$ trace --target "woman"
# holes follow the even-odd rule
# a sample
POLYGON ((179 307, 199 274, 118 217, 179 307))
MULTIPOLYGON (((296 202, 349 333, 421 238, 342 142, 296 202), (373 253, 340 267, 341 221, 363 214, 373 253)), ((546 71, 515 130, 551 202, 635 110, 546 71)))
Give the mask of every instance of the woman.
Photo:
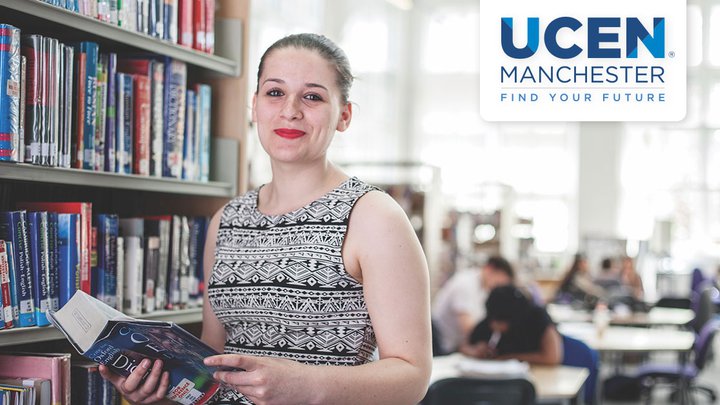
MULTIPOLYGON (((245 370, 217 372, 216 377, 229 387, 216 396, 216 403, 297 404, 415 404, 425 395, 431 369, 431 349, 427 266, 419 242, 402 209, 386 194, 344 173, 327 159, 327 151, 336 131, 346 131, 352 119, 352 107, 348 99, 352 77, 345 53, 327 38, 312 34, 298 34, 281 39, 266 51, 260 62, 252 112, 262 146, 270 156, 273 177, 269 183, 231 201, 213 217, 208 233, 205 257, 206 285, 202 340, 223 354, 206 359, 206 364, 245 370), (370 361, 376 347, 380 360, 370 361)), ((151 403, 164 397, 168 378, 162 374, 162 365, 157 361, 125 379, 109 374, 103 366, 102 374, 135 403, 151 403), (152 372, 144 382, 140 379, 149 366, 152 372)))
POLYGON ((581 254, 576 254, 573 263, 561 281, 556 298, 557 302, 569 301, 577 304, 589 309, 593 309, 597 303, 605 294, 604 290, 596 285, 593 281, 589 271, 587 259, 581 254))
POLYGON ((474 357, 488 359, 515 359, 535 364, 558 365, 563 359, 562 340, 547 312, 542 308, 532 303, 518 288, 511 285, 494 288, 486 301, 487 317, 477 325, 470 335, 469 344, 463 345, 461 352, 474 357))

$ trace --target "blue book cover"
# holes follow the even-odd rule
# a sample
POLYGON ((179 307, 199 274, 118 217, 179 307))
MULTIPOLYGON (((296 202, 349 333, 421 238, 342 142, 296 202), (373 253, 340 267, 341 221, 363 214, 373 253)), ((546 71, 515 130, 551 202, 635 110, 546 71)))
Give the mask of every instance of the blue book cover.
POLYGON ((165 68, 164 105, 165 113, 163 137, 163 177, 181 178, 182 172, 182 153, 185 119, 185 111, 187 72, 187 68, 186 63, 179 61, 168 59, 165 60, 165 68))
POLYGON ((50 308, 48 262, 47 211, 27 212, 28 220, 31 261, 33 284, 33 294, 35 305, 35 313, 37 326, 45 326, 49 325, 46 315, 50 308))
POLYGON ((109 53, 107 56, 107 92, 105 141, 104 142, 105 147, 104 156, 104 171, 109 172, 115 172, 116 158, 115 154, 116 136, 116 122, 117 118, 116 111, 117 89, 116 91, 117 81, 116 77, 117 69, 117 53, 109 53))
POLYGON ((15 269, 14 258, 14 250, 12 242, 6 241, 6 245, 8 260, 8 264, 10 280, 10 295, 13 314, 13 321, 17 328, 19 326, 19 304, 17 286, 17 281, 15 269))
POLYGON ((96 118, 96 104, 97 70, 99 47, 97 43, 84 41, 79 44, 80 52, 86 54, 85 63, 85 77, 78 80, 85 80, 85 101, 84 106, 78 106, 78 108, 84 108, 84 134, 83 145, 84 149, 83 162, 83 169, 90 170, 94 170, 95 152, 95 144, 94 140, 95 136, 96 118))
POLYGON ((21 327, 32 326, 36 326, 35 307, 33 295, 34 287, 32 273, 32 259, 30 254, 29 241, 29 233, 27 215, 26 211, 23 210, 19 211, 6 211, 0 213, 0 239, 11 241, 13 248, 16 288, 18 298, 19 314, 19 320, 18 325, 21 327))
POLYGON ((0 24, 0 161, 19 161, 20 125, 20 29, 8 24, 0 24))
POLYGON ((197 98, 194 90, 187 90, 186 95, 186 104, 185 123, 183 143, 182 172, 182 178, 186 180, 195 181, 196 179, 195 160, 196 152, 196 138, 197 140, 196 124, 197 98))
POLYGON ((97 229, 97 267, 99 299, 111 307, 115 308, 117 304, 117 240, 119 229, 119 220, 117 215, 113 214, 98 214, 96 217, 97 229))
POLYGON ((117 161, 116 168, 116 172, 128 174, 132 174, 133 136, 134 123, 133 118, 134 105, 133 98, 133 78, 131 74, 117 73, 117 81, 118 95, 116 101, 117 106, 116 147, 116 155, 117 161))
POLYGON ((202 404, 208 401, 219 388, 220 382, 213 378, 213 374, 219 368, 204 366, 203 359, 218 353, 193 335, 174 323, 148 320, 138 320, 127 316, 79 290, 62 310, 49 313, 49 318, 56 327, 61 330, 79 353, 94 361, 105 365, 118 375, 127 376, 135 369, 144 358, 164 360, 163 369, 169 372, 170 384, 166 398, 185 404, 202 404))
POLYGON ((74 214, 62 213, 58 215, 58 248, 59 252, 58 256, 59 278, 60 283, 59 288, 59 307, 62 308, 69 300, 79 288, 79 236, 78 232, 79 222, 79 214, 74 214))
POLYGON ((199 138, 198 147, 199 180, 203 182, 209 182, 209 176, 210 149, 211 137, 211 116, 212 90, 210 86, 206 84, 197 84, 196 91, 198 95, 198 118, 196 124, 198 129, 197 133, 199 138))
POLYGON ((48 293, 50 300, 50 310, 59 310, 59 290, 60 286, 58 257, 59 253, 58 248, 58 213, 54 212, 48 212, 47 216, 48 256, 48 293))

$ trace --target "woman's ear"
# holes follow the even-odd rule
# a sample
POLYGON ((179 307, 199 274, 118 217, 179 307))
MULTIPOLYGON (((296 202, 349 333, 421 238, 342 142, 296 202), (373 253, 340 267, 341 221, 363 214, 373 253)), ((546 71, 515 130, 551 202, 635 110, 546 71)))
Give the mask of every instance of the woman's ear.
POLYGON ((348 103, 346 103, 341 112, 336 128, 336 130, 342 132, 346 130, 349 126, 352 118, 352 105, 349 101, 348 103))

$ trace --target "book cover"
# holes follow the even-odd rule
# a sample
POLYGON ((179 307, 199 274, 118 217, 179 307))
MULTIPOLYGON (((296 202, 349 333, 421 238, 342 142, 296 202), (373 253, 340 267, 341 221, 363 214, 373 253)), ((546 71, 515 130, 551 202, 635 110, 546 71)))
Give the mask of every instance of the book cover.
POLYGON ((19 147, 20 111, 20 82, 21 78, 20 41, 20 29, 8 24, 0 24, 0 161, 17 161, 17 151, 19 147))
POLYGON ((76 57, 73 93, 73 104, 75 107, 75 118, 72 123, 73 127, 71 146, 71 151, 72 167, 80 169, 84 166, 84 161, 85 118, 86 80, 84 79, 86 75, 86 65, 87 55, 78 44, 74 49, 76 57))
POLYGON ((73 362, 71 366, 71 376, 73 389, 71 394, 72 404, 87 405, 102 404, 99 392, 99 388, 103 379, 99 372, 99 364, 92 362, 73 362))
MULTIPOLYGON (((51 383, 50 379, 38 378, 6 377, 0 377, 0 389, 23 391, 27 396, 21 401, 14 402, 10 401, 7 405, 17 404, 50 405, 52 400, 51 383)), ((0 401, 0 405, 4 402, 0 401)))
POLYGON ((47 211, 34 211, 27 213, 30 247, 33 284, 33 296, 35 304, 35 315, 37 326, 45 326, 49 325, 46 314, 51 308, 49 292, 48 247, 48 238, 47 211))
POLYGON ((117 263, 117 281, 116 290, 117 288, 116 297, 116 307, 114 307, 120 311, 123 311, 124 299, 124 282, 125 274, 124 270, 125 266, 124 261, 125 252, 124 243, 124 237, 118 235, 117 242, 117 249, 116 253, 117 263))
POLYGON ((185 118, 185 104, 187 73, 187 68, 184 62, 168 59, 165 62, 165 90, 164 102, 166 118, 164 125, 163 170, 163 177, 181 178, 182 172, 182 153, 185 118))
POLYGON ((133 110, 134 106, 133 101, 133 74, 118 73, 117 78, 118 82, 117 113, 116 140, 116 155, 117 159, 116 168, 116 172, 128 174, 132 173, 132 137, 134 125, 133 124, 133 110))
POLYGON ((50 309, 55 310, 59 309, 60 281, 59 276, 59 262, 58 229, 59 224, 58 213, 54 212, 47 212, 48 224, 47 232, 48 236, 48 293, 50 301, 50 309))
POLYGON ((157 275, 159 270, 159 255, 160 239, 156 236, 150 236, 145 238, 144 281, 143 286, 144 306, 143 311, 149 313, 155 311, 156 307, 156 299, 155 301, 157 275))
POLYGON ((50 38, 45 37, 41 37, 40 42, 40 56, 39 63, 41 68, 39 80, 40 92, 40 97, 39 102, 41 106, 42 121, 42 129, 40 133, 40 165, 46 166, 50 166, 50 140, 52 133, 52 129, 51 112, 49 107, 50 91, 50 76, 51 74, 49 64, 50 38))
POLYGON ((212 88, 206 84, 196 84, 196 91, 198 99, 197 116, 196 122, 198 138, 198 176, 199 181, 208 182, 209 178, 211 133, 211 120, 212 88))
POLYGON ((65 305, 79 287, 79 268, 80 248, 79 237, 80 219, 79 214, 60 213, 58 216, 58 270, 60 286, 59 287, 59 308, 65 305))
POLYGON ((137 0, 136 7, 136 31, 144 34, 148 34, 149 30, 148 23, 149 25, 149 0, 137 0))
POLYGON ((58 166, 59 137, 59 122, 60 106, 59 102, 60 76, 60 71, 59 67, 60 61, 60 44, 57 39, 45 37, 45 66, 47 70, 45 75, 46 97, 46 122, 47 156, 43 156, 44 162, 49 166, 58 166))
POLYGON ((21 66, 20 73, 21 71, 20 92, 19 117, 19 140, 18 147, 15 152, 16 154, 15 160, 18 162, 25 162, 25 122, 26 88, 27 66, 27 57, 21 54, 21 66))
POLYGON ((197 137, 196 124, 197 98, 194 90, 186 90, 186 103, 185 124, 183 142, 182 167, 182 179, 196 181, 195 160, 197 151, 196 144, 197 137))
POLYGON ((116 112, 117 100, 117 53, 109 53, 107 56, 107 97, 106 110, 104 150, 104 171, 109 172, 116 172, 116 152, 115 148, 116 142, 116 124, 117 116, 116 112))
POLYGON ((23 35, 21 38, 22 53, 26 58, 26 73, 25 122, 25 162, 35 164, 41 164, 41 135, 43 131, 44 115, 42 103, 42 89, 43 85, 42 76, 42 45, 43 41, 41 35, 23 35))
POLYGON ((12 243, 6 240, 6 245, 8 265, 10 280, 10 290, 13 318, 13 322, 15 327, 20 327, 19 318, 20 311, 19 306, 18 290, 15 266, 14 261, 14 251, 12 243))
POLYGON ((119 223, 117 214, 100 214, 96 216, 97 228, 98 228, 97 237, 97 269, 99 290, 103 293, 97 297, 102 301, 114 308, 116 307, 117 287, 117 259, 116 261, 118 229, 119 223))
POLYGON ((172 43, 177 43, 177 26, 178 0, 163 0, 163 27, 164 25, 163 39, 172 43))
POLYGON ((151 89, 150 78, 148 75, 136 74, 134 78, 134 119, 133 148, 133 174, 149 176, 150 156, 151 109, 151 89))
POLYGON ((162 177, 163 147, 163 132, 165 119, 164 106, 164 73, 165 65, 162 61, 152 60, 152 67, 151 92, 151 123, 150 168, 150 176, 162 177))
POLYGON ((192 30, 194 33, 192 47, 199 51, 205 51, 206 47, 206 33, 205 26, 207 22, 206 13, 206 0, 192 0, 193 16, 193 25, 192 30))
POLYGON ((97 111, 96 106, 97 74, 98 54, 99 48, 97 43, 89 42, 80 42, 80 51, 86 54, 85 65, 85 76, 83 79, 85 82, 85 102, 83 107, 85 111, 84 115, 83 162, 83 169, 90 170, 94 170, 95 156, 95 147, 94 143, 95 137, 96 115, 97 111))
POLYGON ((124 255, 123 308, 126 313, 133 315, 139 315, 142 311, 144 306, 143 299, 143 286, 145 278, 144 271, 144 218, 124 218, 119 220, 119 234, 124 238, 124 255))
POLYGON ((8 253, 5 241, 0 239, 0 329, 8 329, 14 326, 13 310, 10 289, 11 291, 10 278, 10 271, 8 259, 8 253))
POLYGON ((149 19, 148 34, 156 38, 163 39, 164 35, 164 31, 163 24, 164 19, 163 15, 164 9, 163 4, 163 0, 149 0, 149 19))
POLYGON ((216 0, 205 0, 206 4, 206 13, 205 11, 206 21, 205 27, 206 33, 206 44, 205 51, 210 54, 214 54, 215 48, 215 16, 216 0))
POLYGON ((43 210, 61 213, 72 213, 79 214, 80 220, 80 271, 79 288, 85 292, 90 293, 91 284, 90 273, 91 261, 90 250, 92 219, 92 203, 86 202, 22 202, 17 204, 18 208, 30 210, 43 210))
POLYGON ((14 354, 0 354, 0 377, 39 378, 49 379, 51 383, 51 396, 53 405, 70 405, 70 353, 16 353, 14 354))
POLYGON ((107 54, 101 54, 98 59, 97 66, 96 93, 96 103, 95 107, 96 111, 95 132, 94 136, 95 150, 94 166, 93 170, 98 171, 103 171, 105 164, 106 119, 107 105, 107 81, 109 57, 107 54))
POLYGON ((164 360, 163 368, 170 373, 170 385, 167 398, 183 404, 202 404, 208 401, 220 387, 220 383, 212 377, 217 368, 205 366, 202 359, 218 353, 191 334, 172 322, 167 322, 133 319, 82 292, 77 292, 64 308, 50 314, 50 319, 57 328, 62 331, 77 351, 89 359, 105 365, 119 375, 128 376, 144 358, 164 360))
POLYGON ((154 217, 145 217, 144 230, 144 234, 146 238, 155 237, 159 237, 159 244, 158 271, 156 279, 155 304, 155 308, 162 309, 168 305, 167 298, 167 278, 168 272, 170 251, 171 229, 172 216, 156 216, 154 217))
POLYGON ((59 157, 59 167, 70 168, 72 164, 73 116, 73 98, 75 63, 75 51, 73 47, 62 44, 62 75, 61 98, 62 109, 61 109, 59 157))
POLYGON ((169 259, 167 281, 167 309, 174 309, 179 307, 180 303, 181 271, 182 263, 181 245, 182 239, 182 217, 174 214, 171 221, 169 259))
POLYGON ((36 320, 34 308, 35 306, 33 295, 34 287, 33 283, 31 258, 30 254, 27 215, 26 211, 23 210, 19 211, 6 211, 0 213, 0 239, 11 242, 13 250, 13 258, 15 278, 16 281, 15 288, 17 294, 19 311, 18 320, 18 326, 23 327, 36 325, 36 320))
POLYGON ((177 0, 178 8, 178 44, 185 47, 192 48, 194 40, 193 29, 193 24, 194 20, 193 15, 193 6, 194 0, 177 0))

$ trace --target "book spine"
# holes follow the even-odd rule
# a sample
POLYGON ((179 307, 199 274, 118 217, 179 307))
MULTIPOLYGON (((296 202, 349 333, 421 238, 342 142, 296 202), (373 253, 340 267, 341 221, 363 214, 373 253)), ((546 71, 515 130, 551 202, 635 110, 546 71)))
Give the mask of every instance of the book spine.
POLYGON ((177 43, 177 0, 163 0, 163 24, 164 28, 163 37, 164 40, 169 41, 173 43, 177 43))
POLYGON ((14 325, 13 309, 10 291, 10 274, 6 244, 5 240, 0 240, 0 300, 2 313, 0 315, 0 329, 5 328, 12 328, 14 325))
POLYGON ((72 131, 72 115, 73 109, 72 100, 72 96, 74 68, 74 48, 61 43, 61 90, 60 88, 61 97, 60 102, 62 107, 60 111, 60 137, 58 162, 58 166, 66 168, 70 168, 72 164, 71 155, 72 131))
POLYGON ((128 174, 132 173, 133 157, 133 144, 132 140, 133 136, 134 120, 134 90, 133 75, 125 74, 122 82, 117 84, 123 86, 122 99, 118 99, 118 103, 122 102, 123 106, 123 112, 122 116, 118 116, 118 120, 122 126, 122 141, 121 143, 122 149, 116 147, 116 153, 121 153, 121 159, 119 163, 119 167, 120 173, 128 174))
POLYGON ((205 51, 210 54, 214 54, 215 48, 215 4, 216 0, 205 0, 206 8, 205 17, 206 15, 206 22, 205 26, 206 34, 206 44, 205 51))
POLYGON ((173 60, 166 63, 165 88, 165 107, 167 116, 165 124, 164 137, 164 142, 163 177, 181 178, 182 174, 182 152, 184 132, 187 70, 185 63, 173 60))
POLYGON ((85 124, 86 84, 87 54, 79 44, 75 51, 77 56, 76 61, 76 72, 74 80, 73 97, 73 104, 76 110, 76 117, 72 124, 74 124, 73 139, 71 145, 71 153, 73 162, 72 167, 80 169, 84 167, 85 131, 85 124))
POLYGON ((77 214, 62 213, 58 215, 58 269, 60 285, 59 288, 59 307, 63 307, 77 290, 79 255, 78 231, 79 215, 77 214))
POLYGON ((124 263, 125 267, 124 294, 124 303, 123 307, 126 314, 133 315, 138 315, 142 313, 142 307, 143 259, 143 252, 142 237, 134 236, 124 236, 125 250, 125 256, 124 263))
POLYGON ((20 92, 19 117, 19 129, 18 133, 19 138, 18 147, 16 150, 16 161, 21 162, 25 162, 25 123, 26 87, 27 65, 27 57, 21 54, 21 66, 20 73, 21 71, 20 92))
POLYGON ((193 4, 194 0, 178 0, 178 43, 179 45, 191 48, 193 47, 193 20, 194 22, 193 13, 193 4))
POLYGON ((96 111, 95 134, 94 138, 95 148, 94 171, 103 171, 105 164, 106 117, 107 105, 107 76, 108 72, 107 67, 109 58, 107 54, 101 54, 98 60, 97 67, 96 102, 96 111))
POLYGON ((104 156, 105 154, 104 170, 107 172, 116 172, 116 152, 115 148, 116 142, 116 123, 117 117, 116 113, 117 99, 117 82, 116 78, 117 74, 117 53, 110 53, 107 60, 108 64, 107 69, 107 101, 106 112, 105 147, 104 156))
POLYGON ((116 280, 116 309, 122 312, 124 309, 123 307, 124 303, 124 287, 125 269, 124 258, 125 254, 124 241, 124 237, 118 236, 116 240, 117 247, 116 254, 116 260, 117 258, 116 267, 117 271, 116 280))
POLYGON ((20 29, 7 24, 0 24, 0 161, 18 161, 18 150, 20 146, 20 89, 21 71, 20 48, 20 29))
POLYGON ((47 61, 46 65, 48 69, 47 76, 47 108, 48 156, 47 162, 49 166, 58 166, 60 107, 60 50, 60 44, 58 40, 53 38, 46 38, 46 55, 47 61))
POLYGON ((41 158, 41 140, 42 126, 41 89, 42 85, 41 74, 42 65, 41 50, 42 37, 38 35, 23 36, 21 37, 22 51, 27 60, 26 75, 26 102, 25 109, 26 127, 25 140, 26 144, 25 157, 25 162, 35 164, 40 164, 41 158))
POLYGON ((103 292, 104 290, 104 302, 114 308, 117 306, 117 248, 118 226, 118 217, 114 214, 101 214, 98 219, 100 230, 98 237, 98 266, 101 271, 100 278, 100 282, 104 283, 103 292))
POLYGON ((85 103, 83 107, 85 109, 84 132, 83 144, 84 148, 83 163, 83 169, 90 170, 94 170, 95 156, 95 148, 94 141, 95 137, 96 115, 96 100, 98 53, 98 44, 90 42, 82 42, 81 45, 86 55, 85 66, 85 103))
POLYGON ((145 75, 136 74, 134 77, 134 113, 133 160, 133 173, 146 176, 149 175, 150 143, 150 135, 151 125, 150 118, 151 108, 150 101, 151 93, 150 78, 145 75))
POLYGON ((195 122, 197 106, 197 100, 195 90, 186 90, 186 106, 184 132, 183 140, 182 169, 182 178, 188 180, 195 180, 195 170, 194 163, 196 151, 195 145, 196 139, 196 127, 195 122))
POLYGON ((151 115, 152 127, 151 131, 150 166, 150 176, 162 177, 163 147, 164 106, 163 102, 164 92, 164 63, 160 61, 153 61, 151 69, 152 78, 151 83, 151 115))
POLYGON ((156 308, 156 283, 158 271, 159 259, 159 237, 155 236, 149 236, 145 238, 145 262, 144 267, 145 273, 145 277, 143 289, 144 299, 144 311, 149 313, 154 311, 156 308))
POLYGON ((204 52, 206 48, 206 31, 205 26, 207 22, 205 0, 192 0, 193 16, 193 27, 192 31, 194 32, 192 48, 204 52))
POLYGON ((54 212, 48 212, 47 216, 48 254, 48 294, 50 301, 50 309, 56 312, 59 308, 60 282, 59 266, 58 233, 58 213, 54 212))
POLYGON ((199 96, 198 101, 198 117, 199 122, 197 123, 199 140, 198 151, 199 180, 203 182, 209 182, 210 143, 211 115, 212 91, 211 86, 204 84, 200 84, 195 88, 199 96))
POLYGON ((91 279, 91 248, 92 226, 92 208, 90 203, 81 203, 80 214, 80 223, 81 227, 80 232, 80 258, 79 289, 89 294, 91 293, 92 280, 91 279))
POLYGON ((14 251, 12 242, 6 241, 7 258, 8 262, 8 266, 10 281, 10 291, 14 326, 17 327, 19 326, 19 313, 20 315, 19 305, 18 290, 15 266, 14 260, 14 251))
POLYGON ((49 107, 51 74, 50 70, 49 61, 50 38, 43 37, 40 42, 40 57, 39 61, 41 68, 40 75, 40 93, 41 119, 40 146, 40 164, 46 166, 50 166, 50 143, 52 134, 51 125, 51 112, 49 107))
POLYGON ((41 211, 39 212, 28 212, 28 218, 30 241, 30 248, 32 256, 32 260, 34 288, 35 314, 36 320, 38 326, 48 326, 49 322, 46 315, 50 305, 50 300, 48 292, 48 257, 47 234, 47 211, 41 211))
POLYGON ((34 288, 32 274, 32 260, 30 255, 28 226, 27 215, 25 211, 2 212, 0 224, 0 238, 7 241, 11 241, 14 252, 14 258, 13 258, 19 310, 19 317, 18 326, 23 327, 36 325, 36 320, 34 310, 34 301, 33 294, 34 288))

